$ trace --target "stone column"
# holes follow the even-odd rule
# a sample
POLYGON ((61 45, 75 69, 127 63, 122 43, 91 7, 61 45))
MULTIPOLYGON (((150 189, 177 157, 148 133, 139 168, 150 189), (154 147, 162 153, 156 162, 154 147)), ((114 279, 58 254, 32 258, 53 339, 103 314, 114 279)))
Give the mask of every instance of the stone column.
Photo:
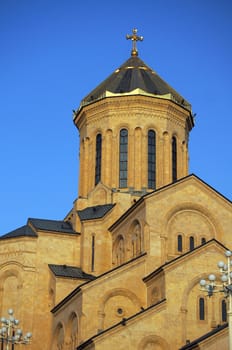
POLYGON ((141 128, 137 128, 135 129, 134 142, 134 167, 133 172, 134 184, 134 188, 137 190, 141 190, 142 174, 144 171, 144 165, 142 162, 142 135, 141 128))
POLYGON ((163 143, 163 158, 164 170, 163 177, 164 181, 163 186, 170 183, 171 181, 171 149, 170 138, 168 132, 165 132, 163 135, 164 142, 163 143))

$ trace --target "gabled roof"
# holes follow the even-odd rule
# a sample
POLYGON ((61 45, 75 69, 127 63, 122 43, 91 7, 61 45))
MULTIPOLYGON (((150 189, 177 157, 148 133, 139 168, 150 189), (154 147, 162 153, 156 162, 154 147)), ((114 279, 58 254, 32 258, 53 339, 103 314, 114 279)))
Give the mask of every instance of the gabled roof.
POLYGON ((38 237, 38 235, 32 230, 30 226, 26 225, 23 226, 6 234, 0 237, 0 240, 9 239, 20 237, 38 237))
POLYGON ((130 321, 140 317, 140 316, 145 314, 151 310, 156 308, 165 304, 166 300, 167 299, 162 299, 156 303, 151 305, 147 308, 140 308, 142 309, 138 312, 134 314, 133 314, 127 318, 123 318, 117 323, 107 328, 96 334, 86 341, 78 346, 76 349, 77 350, 82 350, 88 347, 88 345, 93 344, 94 340, 100 337, 105 334, 106 334, 113 329, 115 329, 121 326, 126 326, 129 321, 130 323, 130 321))
POLYGON ((199 349, 199 347, 197 346, 200 342, 205 340, 213 336, 217 333, 218 333, 223 330, 227 327, 228 327, 228 323, 226 323, 222 325, 219 325, 211 331, 207 333, 193 341, 185 345, 178 350, 186 350, 195 349, 199 349))
POLYGON ((180 260, 191 254, 196 251, 202 249, 202 247, 207 247, 205 246, 212 244, 210 243, 215 243, 224 249, 225 251, 229 249, 217 240, 214 238, 198 246, 193 249, 186 252, 175 258, 165 263, 152 272, 148 275, 143 278, 143 280, 145 283, 152 278, 164 270, 164 268, 174 263, 175 262, 180 260))
POLYGON ((72 266, 62 265, 49 264, 48 266, 56 277, 61 277, 79 279, 83 279, 92 280, 96 278, 96 277, 90 274, 87 274, 80 269, 82 268, 72 266))
MULTIPOLYGON (((92 280, 85 282, 76 288, 70 293, 54 307, 51 311, 53 313, 54 313, 58 310, 70 300, 77 294, 81 291, 82 287, 92 283, 92 280)), ((144 253, 128 261, 121 265, 117 266, 112 269, 107 271, 100 275, 95 277, 94 280, 100 280, 101 278, 111 274, 111 273, 117 271, 115 270, 119 270, 127 265, 129 266, 132 263, 137 260, 138 260, 142 257, 146 256, 147 254, 148 253, 144 253)))
POLYGON ((107 204, 103 205, 99 205, 90 207, 88 207, 82 210, 78 210, 77 212, 79 216, 82 221, 95 219, 99 219, 103 217, 113 208, 115 204, 107 204))
POLYGON ((119 224, 131 213, 142 203, 143 203, 145 199, 151 196, 155 195, 172 187, 190 180, 190 179, 194 179, 196 180, 210 190, 214 192, 222 198, 230 205, 232 204, 231 200, 226 197, 203 180, 196 175, 194 174, 190 174, 176 181, 168 184, 153 191, 147 193, 140 197, 137 202, 136 202, 119 217, 108 229, 110 231, 117 227, 118 223, 119 224))
POLYGON ((75 232, 72 227, 70 223, 65 221, 51 220, 45 219, 41 219, 30 218, 28 219, 28 223, 30 223, 36 229, 44 231, 54 231, 60 233, 78 234, 80 233, 75 232))
POLYGON ((49 220, 45 219, 41 219, 29 218, 27 224, 2 236, 0 236, 0 240, 6 239, 10 239, 20 237, 38 237, 38 235, 35 231, 37 230, 54 232, 64 234, 79 235, 79 233, 74 231, 70 223, 65 221, 49 220))
POLYGON ((105 97, 107 91, 112 93, 119 94, 128 93, 136 89, 140 89, 147 93, 152 94, 158 96, 164 96, 169 94, 173 100, 182 106, 190 110, 191 110, 191 106, 184 98, 162 79, 157 75, 157 73, 144 63, 141 59, 136 56, 132 56, 123 64, 117 69, 106 79, 85 97, 81 102, 81 106, 88 104, 105 97))

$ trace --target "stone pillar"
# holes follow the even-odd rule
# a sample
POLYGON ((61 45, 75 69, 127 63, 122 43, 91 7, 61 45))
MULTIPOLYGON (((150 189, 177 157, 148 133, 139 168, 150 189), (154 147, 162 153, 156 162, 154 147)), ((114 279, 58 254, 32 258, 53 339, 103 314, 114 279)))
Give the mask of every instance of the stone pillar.
POLYGON ((104 184, 110 187, 114 187, 112 185, 112 170, 113 166, 112 155, 112 130, 107 130, 106 133, 106 135, 104 139, 104 144, 103 142, 102 148, 104 155, 104 161, 102 164, 102 171, 104 171, 104 184))
POLYGON ((112 135, 112 144, 111 155, 112 173, 112 188, 115 188, 119 186, 119 139, 118 135, 112 135))
POLYGON ((144 135, 142 132, 141 135, 141 188, 147 188, 148 186, 148 177, 147 175, 148 171, 147 162, 148 164, 147 149, 147 135, 144 135))
POLYGON ((142 174, 144 171, 144 165, 142 161, 142 135, 141 128, 137 128, 135 129, 134 142, 134 167, 133 172, 134 184, 134 188, 137 190, 141 190, 142 184, 141 186, 142 180, 142 174))
POLYGON ((82 174, 82 186, 81 186, 83 190, 82 191, 82 196, 86 197, 88 192, 88 181, 89 163, 89 139, 87 136, 83 141, 83 157, 82 155, 83 162, 81 162, 82 168, 83 169, 82 174))
POLYGON ((134 153, 135 138, 134 140, 135 135, 134 130, 128 130, 128 169, 127 178, 128 176, 127 183, 127 187, 134 187, 134 181, 135 161, 135 151, 134 153))
POLYGON ((169 134, 166 131, 163 135, 164 142, 163 143, 163 157, 164 171, 163 175, 164 183, 162 184, 163 186, 169 184, 171 181, 171 147, 169 134))

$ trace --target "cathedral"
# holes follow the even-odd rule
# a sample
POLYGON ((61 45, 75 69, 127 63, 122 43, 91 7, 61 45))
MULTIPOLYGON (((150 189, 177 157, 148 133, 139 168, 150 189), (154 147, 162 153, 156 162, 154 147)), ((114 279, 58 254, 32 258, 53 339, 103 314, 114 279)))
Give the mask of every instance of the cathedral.
MULTIPOLYGON (((33 350, 146 350, 229 349, 228 311, 229 299, 224 293, 206 293, 198 282, 213 272, 220 278, 217 262, 225 260, 225 251, 232 250, 231 237, 232 207, 229 200, 194 174, 189 174, 188 166, 189 158, 188 150, 189 136, 194 124, 191 104, 139 58, 137 46, 142 39, 135 28, 126 38, 132 42, 131 56, 81 101, 79 106, 73 113, 73 121, 80 134, 79 157, 79 178, 78 197, 74 202, 69 213, 61 221, 33 218, 28 218, 26 224, 0 237, 0 312, 3 317, 9 308, 13 309, 23 328, 33 333, 30 345, 24 347, 33 350)), ((24 345, 16 345, 21 349, 24 345)))

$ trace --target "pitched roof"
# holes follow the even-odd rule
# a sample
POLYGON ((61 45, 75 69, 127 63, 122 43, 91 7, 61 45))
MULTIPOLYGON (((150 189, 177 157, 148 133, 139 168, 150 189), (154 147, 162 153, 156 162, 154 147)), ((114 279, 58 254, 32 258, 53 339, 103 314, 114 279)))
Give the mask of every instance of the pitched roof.
POLYGON ((70 223, 65 221, 51 220, 45 219, 41 219, 29 218, 28 221, 35 229, 49 231, 54 231, 60 233, 78 234, 80 233, 75 232, 72 227, 70 223))
POLYGON ((79 216, 82 221, 86 220, 97 219, 104 217, 114 206, 116 204, 107 204, 103 205, 99 205, 90 207, 88 207, 82 210, 78 210, 77 212, 79 216))
POLYGON ((191 105, 177 92, 160 77, 157 73, 144 63, 141 59, 136 56, 132 56, 123 64, 117 69, 105 80, 85 97, 81 102, 81 106, 91 103, 105 96, 106 91, 113 93, 128 93, 136 89, 140 89, 147 93, 155 95, 162 96, 170 94, 173 100, 187 109, 191 110, 191 105))
MULTIPOLYGON (((81 291, 81 287, 82 287, 90 283, 92 283, 92 281, 87 281, 82 284, 75 289, 62 300, 50 311, 53 313, 54 313, 58 310, 70 300, 71 300, 73 296, 74 296, 79 292, 81 291)), ((100 280, 101 278, 111 274, 113 272, 117 270, 119 270, 123 267, 127 265, 129 265, 133 262, 140 259, 140 258, 145 256, 148 253, 144 253, 128 261, 121 265, 114 267, 114 268, 103 273, 102 274, 95 277, 96 280, 100 280)))
POLYGON ((164 270, 164 268, 172 264, 177 261, 181 260, 182 259, 186 256, 191 254, 196 251, 202 249, 203 246, 204 248, 212 243, 215 243, 223 248, 225 251, 228 250, 230 250, 219 241, 214 238, 213 238, 208 241, 202 244, 195 247, 195 248, 184 253, 179 256, 176 257, 165 263, 153 271, 143 278, 143 280, 145 283, 162 271, 164 270))
POLYGON ((142 308, 141 306, 141 310, 134 314, 133 314, 127 318, 122 318, 118 323, 114 324, 108 328, 102 330, 96 334, 94 335, 86 341, 78 346, 76 349, 77 350, 82 350, 87 348, 88 346, 89 345, 94 343, 94 340, 100 337, 104 334, 106 334, 113 329, 115 329, 121 326, 126 326, 128 322, 137 318, 145 314, 149 311, 165 304, 166 300, 167 299, 163 299, 157 302, 158 303, 153 304, 146 308, 142 308))
POLYGON ((48 264, 49 267, 54 274, 54 275, 58 277, 62 277, 78 279, 85 279, 92 280, 96 278, 96 277, 90 274, 88 274, 82 271, 81 268, 72 266, 62 265, 48 264))
POLYGON ((34 232, 30 226, 26 225, 23 226, 6 234, 0 237, 0 240, 9 239, 20 237, 37 237, 38 235, 34 232))
POLYGON ((217 328, 215 328, 209 332, 200 337, 193 341, 185 345, 178 350, 186 350, 195 349, 199 349, 199 347, 197 346, 200 342, 205 340, 206 339, 211 337, 217 333, 221 331, 227 327, 228 327, 228 323, 226 323, 222 325, 218 325, 217 328))
POLYGON ((42 219, 29 218, 27 224, 2 236, 0 236, 0 240, 21 237, 38 237, 37 233, 34 231, 36 230, 49 231, 64 234, 79 235, 79 233, 74 231, 70 223, 65 221, 52 220, 42 219), (34 227, 35 230, 33 230, 34 227))
POLYGON ((142 203, 143 203, 146 198, 165 190, 189 180, 190 179, 194 179, 198 181, 219 195, 219 196, 227 201, 229 205, 232 203, 232 201, 226 197, 207 183, 196 175, 192 173, 187 175, 186 176, 179 179, 174 182, 172 182, 156 189, 154 191, 148 192, 143 195, 130 207, 107 229, 110 231, 114 230, 117 225, 123 221, 126 217, 142 203))

